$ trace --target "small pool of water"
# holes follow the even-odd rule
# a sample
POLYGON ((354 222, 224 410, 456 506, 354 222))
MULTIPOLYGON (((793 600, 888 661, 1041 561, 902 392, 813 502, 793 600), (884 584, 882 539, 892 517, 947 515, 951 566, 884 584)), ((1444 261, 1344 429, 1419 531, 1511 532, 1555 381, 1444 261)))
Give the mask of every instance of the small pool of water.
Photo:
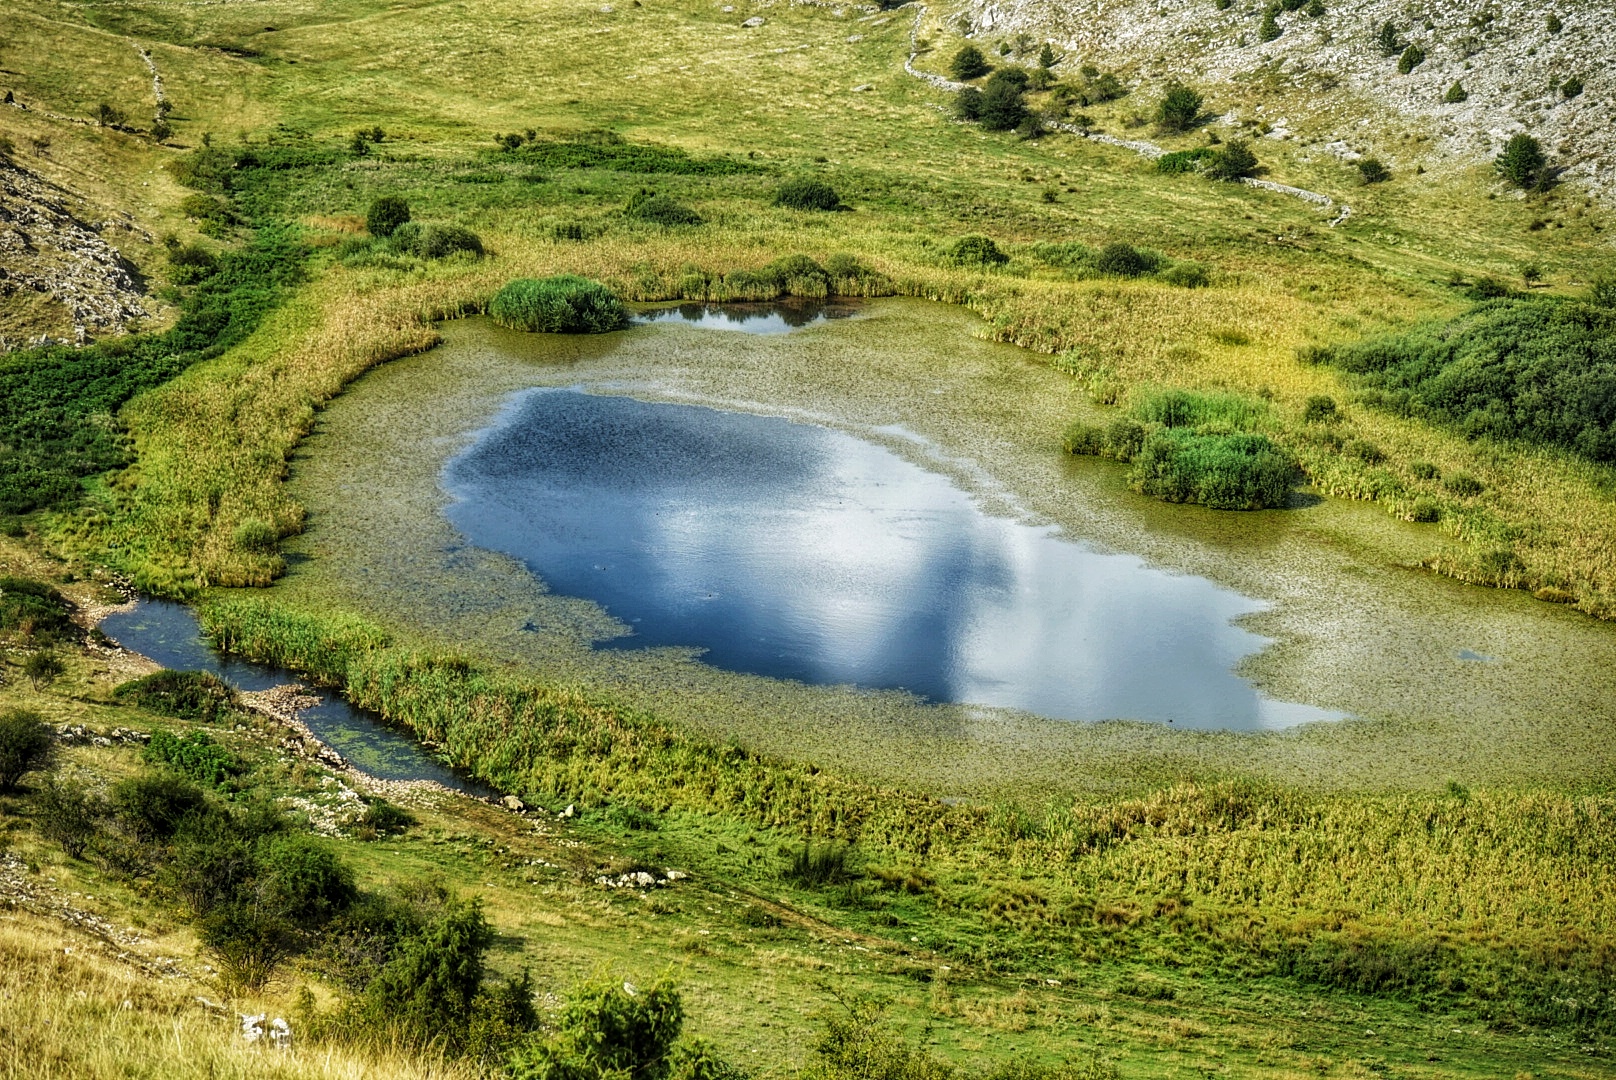
POLYGON ((429 780, 457 790, 484 796, 488 790, 460 777, 431 757, 417 742, 352 706, 335 693, 308 685, 307 677, 292 671, 216 653, 206 642, 194 613, 184 605, 168 601, 142 599, 130 610, 112 613, 101 624, 102 631, 120 645, 173 670, 202 670, 215 674, 240 691, 259 691, 292 684, 301 684, 320 702, 299 715, 315 735, 363 771, 384 780, 429 780))
POLYGON ((1232 669, 1269 642, 1232 622, 1264 605, 1199 577, 1165 573, 1132 556, 1103 553, 1061 538, 1056 530, 988 514, 950 479, 912 463, 888 448, 831 428, 773 417, 552 388, 525 391, 446 468, 451 520, 475 545, 514 556, 558 593, 595 601, 630 629, 597 648, 693 647, 722 669, 811 683, 905 690, 932 701, 1007 707, 1070 720, 1134 719, 1207 729, 1275 729, 1341 715, 1265 697, 1232 669))
POLYGON ((788 303, 732 303, 722 304, 688 303, 641 312, 634 321, 645 324, 684 324, 703 329, 729 330, 762 335, 781 334, 834 319, 846 318, 856 313, 857 305, 844 302, 795 300, 788 303))

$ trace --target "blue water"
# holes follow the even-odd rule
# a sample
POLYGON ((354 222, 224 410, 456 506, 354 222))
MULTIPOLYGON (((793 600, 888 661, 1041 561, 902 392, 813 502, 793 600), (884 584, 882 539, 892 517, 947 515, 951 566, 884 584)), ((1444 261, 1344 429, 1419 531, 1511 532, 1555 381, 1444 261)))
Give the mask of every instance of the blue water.
POLYGON ((781 334, 834 319, 848 317, 856 312, 856 306, 846 302, 829 302, 810 300, 794 300, 789 302, 708 304, 690 303, 643 312, 635 318, 639 323, 679 323, 706 329, 728 330, 754 334, 781 334))
POLYGON ((1263 605, 1201 578, 1165 573, 1127 555, 1101 553, 1059 537, 1054 530, 988 514, 946 477, 923 469, 884 447, 832 429, 770 417, 557 389, 526 390, 446 468, 451 520, 473 544, 517 557, 557 593, 594 600, 631 629, 626 635, 596 643, 599 648, 697 647, 705 662, 724 669, 813 683, 905 690, 933 701, 1012 707, 1064 720, 1137 719, 1190 728, 1269 729, 1340 715, 1267 698, 1231 670, 1268 641, 1231 623, 1263 605))
POLYGON ((123 647, 147 657, 168 669, 209 671, 239 690, 256 691, 298 683, 321 702, 299 714, 313 733, 365 772, 385 780, 431 780, 457 790, 487 795, 487 789, 461 778, 429 755, 417 742, 352 706, 335 693, 308 686, 307 677, 288 670, 221 655, 207 645, 193 611, 182 604, 158 600, 141 600, 130 611, 116 612, 102 621, 100 630, 123 647))

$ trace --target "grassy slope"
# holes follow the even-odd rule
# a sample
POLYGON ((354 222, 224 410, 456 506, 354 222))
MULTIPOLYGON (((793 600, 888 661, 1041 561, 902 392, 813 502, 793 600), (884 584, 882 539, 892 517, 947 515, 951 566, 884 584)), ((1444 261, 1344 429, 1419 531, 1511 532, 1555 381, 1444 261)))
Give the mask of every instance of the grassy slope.
MULTIPOLYGON (((1347 336, 1454 308, 1441 282, 1451 271, 1509 273, 1530 257, 1561 287, 1594 264, 1602 250, 1589 213, 1548 234, 1526 232, 1541 208, 1485 198, 1488 180, 1349 193, 1360 214, 1336 232, 1293 200, 1154 175, 1129 154, 1060 137, 1032 146, 948 124, 928 106, 939 97, 898 71, 906 21, 836 19, 826 9, 767 9, 768 25, 748 32, 715 8, 653 4, 605 16, 593 5, 484 3, 218 6, 43 9, 33 53, 108 57, 129 47, 115 33, 158 42, 183 142, 283 120, 329 136, 379 122, 399 140, 396 165, 365 161, 284 198, 289 210, 328 230, 381 190, 404 190, 427 216, 459 219, 483 232, 499 254, 482 268, 333 272, 236 353, 199 369, 131 414, 143 461, 126 497, 86 538, 138 544, 156 584, 260 581, 274 570, 231 549, 230 529, 249 514, 293 523, 298 512, 278 489, 279 466, 317 404, 368 365, 431 342, 416 319, 476 305, 505 276, 555 267, 597 273, 643 295, 664 295, 685 262, 713 270, 760 263, 785 250, 855 250, 920 294, 970 301, 1007 340, 1077 353, 1097 385, 1156 379, 1274 389, 1284 403, 1334 388, 1332 375, 1293 364, 1292 345, 1347 336), (614 229, 588 245, 553 245, 547 235, 553 220, 605 220, 642 178, 566 175, 540 185, 454 183, 491 130, 606 125, 706 152, 755 153, 772 169, 822 168, 860 209, 825 221, 758 209, 772 179, 658 180, 718 223, 694 237, 614 229), (939 245, 966 231, 988 231, 1004 242, 1131 239, 1215 264, 1232 282, 1209 292, 967 274, 938 267, 939 245), (1219 342, 1230 326, 1247 334, 1249 347, 1219 342), (201 44, 259 51, 233 59, 201 44), (209 490, 228 495, 210 515, 209 490)), ((662 853, 710 873, 710 891, 657 908, 564 881, 538 912, 525 885, 486 874, 463 837, 513 840, 496 821, 452 811, 430 823, 423 840, 363 853, 379 874, 431 868, 490 893, 500 925, 521 928, 556 981, 607 961, 641 971, 674 962, 713 1032, 776 1063, 802 1056, 805 1014, 825 999, 815 984, 852 982, 893 996, 907 1022, 932 1025, 941 1046, 966 1055, 1025 1046, 1067 1050, 1101 1041, 1124 1057, 1128 1075, 1171 1075, 1199 1068, 1262 1073, 1597 1074, 1530 1038, 1480 1034, 1402 1004, 1304 992, 1283 981, 1206 980, 1139 951, 1133 964, 1006 971, 971 965, 907 955, 903 932, 875 918, 912 919, 963 938, 978 908, 951 922, 927 907, 850 914, 815 897, 780 892, 770 839, 749 859, 746 825, 703 817, 674 822, 653 837, 583 833, 591 857, 662 853), (785 931, 747 926, 742 886, 788 902, 785 931), (1173 986, 1177 1001, 1149 996, 1156 980, 1173 986)), ((1550 455, 1503 456, 1377 416, 1353 418, 1402 464, 1423 457, 1484 476, 1497 517, 1544 523, 1530 554, 1598 595, 1612 579, 1601 531, 1607 475, 1550 455)), ((178 194, 133 192, 166 152, 128 147, 106 190, 163 221, 178 194)), ((54 74, 31 88, 65 111, 90 108, 103 89, 54 74)), ((1345 176, 1278 160, 1275 177, 1339 192, 1345 176)), ((59 691, 44 699, 57 716, 101 713, 59 691)), ((1149 921, 1117 942, 1124 955, 1158 935, 1149 921)), ((132 95, 139 71, 106 80, 132 95)), ((12 699, 40 700, 13 680, 12 699)))

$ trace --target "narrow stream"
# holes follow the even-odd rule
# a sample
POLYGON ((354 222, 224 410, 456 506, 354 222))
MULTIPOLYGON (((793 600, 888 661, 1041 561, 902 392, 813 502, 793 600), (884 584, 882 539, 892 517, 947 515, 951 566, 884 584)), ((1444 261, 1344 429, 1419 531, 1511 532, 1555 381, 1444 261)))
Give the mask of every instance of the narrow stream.
POLYGON ((185 605, 169 601, 141 599, 131 610, 116 612, 101 622, 101 631, 123 647, 147 657, 168 669, 209 671, 239 691, 261 691, 292 684, 301 684, 309 695, 320 699, 319 704, 301 712, 300 718, 316 736, 361 770, 383 780, 427 780, 470 794, 489 795, 488 789, 461 777, 429 755, 417 742, 351 705, 334 692, 309 685, 307 677, 296 672, 220 654, 207 644, 194 613, 185 605))

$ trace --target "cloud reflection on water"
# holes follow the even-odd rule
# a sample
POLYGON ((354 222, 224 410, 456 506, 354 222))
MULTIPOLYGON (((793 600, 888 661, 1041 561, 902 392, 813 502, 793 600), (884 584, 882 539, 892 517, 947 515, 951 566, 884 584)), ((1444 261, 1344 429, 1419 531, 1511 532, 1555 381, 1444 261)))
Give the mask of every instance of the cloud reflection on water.
POLYGON ((1264 698, 1230 669, 1266 641, 1230 623, 1262 605, 1200 578, 1167 574, 1126 555, 1103 554, 1058 538, 1054 530, 987 515, 945 476, 922 469, 882 446, 834 430, 780 419, 568 390, 528 390, 447 469, 452 521, 474 544, 516 556, 559 593, 595 600, 633 630, 601 647, 697 646, 720 668, 815 683, 904 689, 934 700, 1018 708, 1060 719, 1148 719, 1191 728, 1275 729, 1337 714, 1264 698))

